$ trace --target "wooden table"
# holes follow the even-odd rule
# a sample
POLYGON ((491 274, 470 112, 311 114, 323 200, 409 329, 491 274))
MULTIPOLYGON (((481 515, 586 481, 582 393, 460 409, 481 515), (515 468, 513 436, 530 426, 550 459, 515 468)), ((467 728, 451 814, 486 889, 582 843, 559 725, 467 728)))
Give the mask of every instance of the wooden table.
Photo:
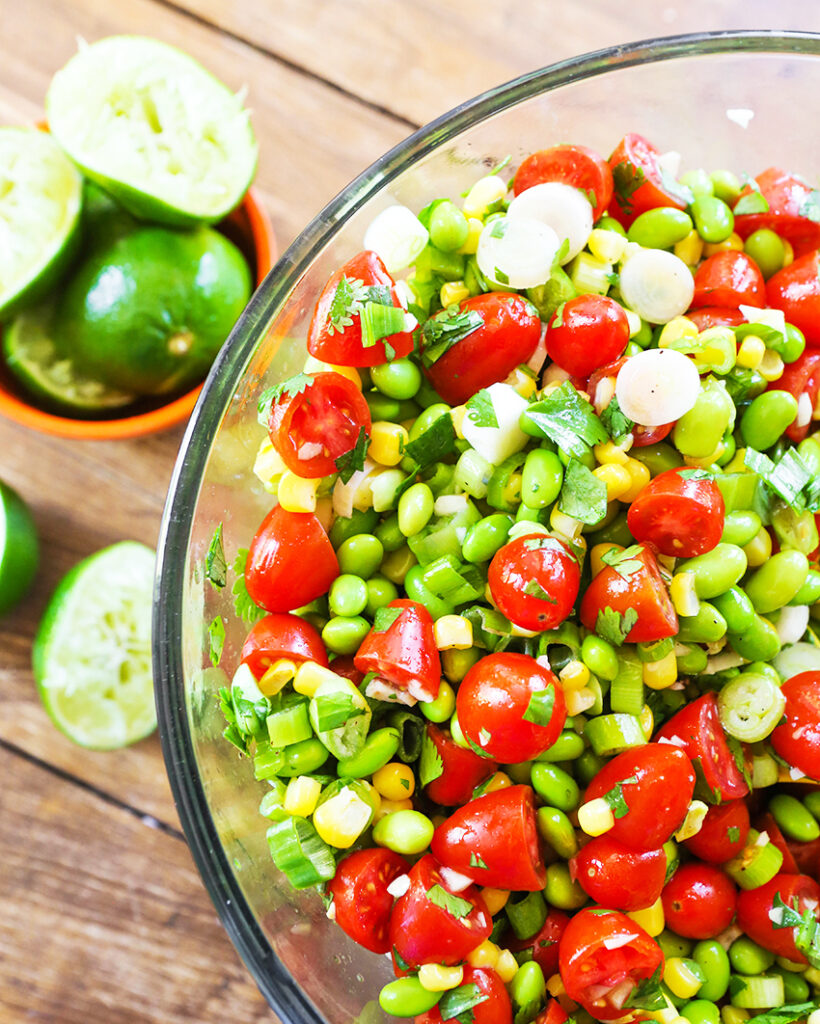
MULTIPOLYGON (((30 669, 30 645, 43 607, 58 580, 80 557, 127 537, 153 544, 182 431, 128 442, 62 442, 1 421, 0 475, 30 502, 42 539, 42 565, 34 590, 19 609, 0 623, 0 979, 0 1019, 6 1024, 29 1021, 59 1024, 173 1024, 275 1020, 234 952, 193 867, 171 799, 157 737, 118 753, 98 754, 77 748, 55 731, 38 702, 30 669)), ((595 0, 191 0, 0 0, 0 124, 36 121, 50 77, 74 52, 77 36, 91 40, 113 33, 150 33, 188 50, 234 88, 246 85, 261 146, 258 183, 282 246, 350 179, 412 129, 479 91, 555 60, 617 42, 698 29, 757 27, 820 29, 820 13, 805 0, 632 0, 631 5, 595 0)))

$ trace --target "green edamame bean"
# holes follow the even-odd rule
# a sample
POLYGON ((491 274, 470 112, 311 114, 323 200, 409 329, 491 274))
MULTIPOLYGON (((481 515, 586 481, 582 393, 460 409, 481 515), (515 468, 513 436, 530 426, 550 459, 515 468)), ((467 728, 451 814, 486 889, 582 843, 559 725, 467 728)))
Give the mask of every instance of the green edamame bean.
POLYGON ((681 1015, 691 1022, 691 1024, 720 1024, 721 1020, 720 1009, 716 1004, 708 1000, 702 999, 695 999, 688 1002, 681 1009, 681 1015))
POLYGON ((490 560, 494 555, 506 542, 513 520, 509 515, 502 513, 495 513, 484 518, 470 527, 464 537, 462 545, 462 554, 465 560, 474 564, 490 560))
POLYGON ((379 518, 377 512, 371 508, 366 511, 354 509, 349 517, 336 517, 329 531, 329 538, 334 547, 338 550, 345 541, 356 535, 371 533, 376 527, 379 518))
POLYGON ((634 539, 629 529, 626 512, 620 512, 608 525, 587 535, 588 550, 600 543, 611 543, 627 547, 634 543, 634 539))
POLYGON ((531 778, 533 787, 546 803, 566 812, 570 812, 578 806, 580 799, 580 793, 578 785, 569 773, 556 765, 543 762, 537 762, 532 765, 531 778))
POLYGON ((803 798, 804 805, 815 818, 820 822, 820 790, 815 790, 807 793, 803 798))
POLYGON ((743 673, 749 673, 757 675, 762 675, 771 680, 776 686, 780 687, 783 681, 778 671, 770 664, 760 661, 752 662, 744 666, 743 673))
POLYGON ((583 465, 590 470, 594 470, 598 464, 592 449, 588 447, 578 457, 574 456, 563 450, 558 452, 558 456, 562 466, 566 467, 572 458, 576 458, 583 465))
POLYGON ((680 176, 679 181, 690 189, 695 197, 702 196, 712 196, 714 193, 714 186, 708 173, 703 168, 697 168, 686 172, 680 176))
POLYGON ((688 958, 692 952, 693 946, 692 941, 676 934, 666 928, 656 939, 662 950, 665 958, 688 958))
POLYGON ((426 526, 433 514, 433 509, 435 500, 431 490, 427 484, 419 482, 413 485, 401 495, 398 504, 398 527, 405 536, 414 536, 426 526))
POLYGON ((728 954, 720 944, 714 939, 700 940, 692 950, 691 956, 703 969, 706 979, 698 992, 699 999, 716 1002, 723 998, 728 988, 731 970, 728 954))
POLYGON ((775 232, 767 228, 763 228, 751 233, 747 238, 744 244, 744 252, 753 259, 758 266, 764 278, 767 279, 783 267, 785 256, 785 248, 781 239, 775 232))
POLYGON ((390 761, 396 753, 400 744, 400 735, 397 729, 390 727, 385 727, 375 731, 368 736, 362 749, 355 756, 338 761, 337 773, 340 778, 364 778, 370 776, 390 761))
POLYGON ((404 576, 403 584, 409 598, 425 605, 434 620, 454 612, 454 606, 436 595, 426 585, 423 578, 424 568, 414 563, 406 572, 404 576))
POLYGON ((808 1001, 810 993, 810 986, 800 973, 788 970, 778 964, 776 964, 769 969, 770 973, 777 974, 783 979, 785 1000, 788 1005, 808 1001))
POLYGON ((444 463, 439 462, 435 464, 431 473, 428 469, 425 473, 424 481, 428 486, 436 497, 450 489, 454 477, 455 467, 444 463))
POLYGON ((328 605, 331 616, 350 617, 359 616, 366 606, 368 598, 367 585, 359 576, 347 573, 343 573, 334 580, 328 593, 328 605))
POLYGON ((737 586, 733 586, 720 595, 713 598, 712 604, 725 619, 728 631, 734 633, 743 633, 755 619, 755 612, 754 607, 744 591, 737 586))
POLYGON ((588 897, 580 885, 571 879, 568 863, 560 862, 549 865, 547 869, 547 877, 544 894, 549 904, 559 909, 566 910, 579 909, 588 901, 588 897))
POLYGON ((401 401, 405 401, 413 398, 420 387, 422 378, 421 372, 415 363, 405 358, 400 358, 371 368, 371 378, 374 385, 381 393, 389 398, 401 401))
POLYGON ((373 829, 373 838, 375 843, 404 855, 420 854, 429 846, 434 830, 433 822, 425 815, 415 810, 403 809, 388 814, 377 821, 373 829))
POLYGON ((724 449, 722 454, 715 460, 717 465, 722 467, 731 462, 735 455, 737 450, 737 444, 733 434, 724 435, 723 441, 724 449))
POLYGON ((797 416, 797 400, 788 392, 780 390, 765 391, 754 399, 744 412, 740 421, 740 429, 744 444, 760 451, 764 451, 774 445, 797 416))
POLYGON ((581 648, 581 659, 593 675, 609 681, 614 680, 618 673, 619 667, 617 653, 611 644, 593 634, 588 634, 584 639, 581 648))
POLYGON ((801 801, 790 795, 781 793, 776 795, 769 800, 768 808, 783 833, 791 839, 802 842, 810 842, 820 837, 820 825, 813 815, 801 801))
POLYGON ((653 477, 667 470, 683 466, 683 459, 679 452, 669 444, 665 442, 660 442, 656 444, 630 450, 630 455, 648 467, 653 477))
POLYGON ((805 336, 801 330, 794 325, 786 323, 786 339, 785 344, 780 345, 779 352, 785 363, 790 363, 796 361, 804 352, 806 345, 805 336))
POLYGON ((398 590, 394 583, 380 575, 373 575, 367 582, 367 602, 365 610, 368 616, 372 619, 379 608, 385 607, 398 597, 398 590))
POLYGON ((693 229, 692 219, 684 212, 673 207, 660 207, 646 211, 639 215, 628 228, 627 235, 628 240, 647 248, 668 249, 684 239, 693 229))
POLYGON ((467 649, 449 649, 442 652, 442 665, 443 673, 450 682, 460 682, 466 675, 469 669, 486 653, 479 648, 474 647, 467 649))
POLYGON ((721 595, 740 580, 747 568, 747 557, 741 548, 733 544, 719 543, 715 548, 706 553, 684 561, 676 568, 676 572, 690 572, 694 574, 696 595, 702 599, 710 599, 721 595))
POLYGON ((792 600, 806 581, 809 570, 809 564, 806 555, 793 549, 785 549, 772 556, 751 575, 745 584, 745 590, 755 609, 760 614, 771 612, 782 607, 792 600))
POLYGON ((435 247, 445 252, 450 252, 460 249, 467 239, 469 232, 469 225, 463 211, 450 200, 444 200, 436 204, 430 216, 429 227, 430 240, 435 247))
POLYGON ((730 947, 728 953, 730 962, 735 971, 745 975, 755 975, 763 973, 771 967, 775 959, 774 953, 764 949, 744 934, 735 940, 730 947))
POLYGON ((707 458, 716 451, 725 433, 733 426, 736 413, 735 406, 723 383, 710 376, 701 382, 701 388, 693 408, 678 419, 672 433, 672 439, 675 446, 683 455, 695 458, 707 458))
POLYGON ((546 508, 558 498, 563 484, 563 468, 557 453, 538 448, 528 453, 522 469, 521 500, 528 508, 539 509, 546 508))
POLYGON ((509 991, 515 1006, 524 1007, 542 1000, 546 992, 546 980, 541 966, 533 960, 521 964, 509 984, 509 991))
POLYGON ((731 206, 734 204, 740 195, 741 187, 740 181, 734 173, 728 170, 719 169, 712 172, 710 177, 715 195, 731 206))
POLYGON ((585 748, 583 737, 573 730, 565 729, 548 749, 538 756, 537 761, 546 763, 569 761, 574 760, 582 754, 585 748))
POLYGON ((368 533, 362 533, 348 538, 341 543, 337 551, 340 570, 342 574, 352 574, 366 580, 370 578, 377 570, 384 555, 384 547, 381 541, 375 535, 368 533))
POLYGON ((574 768, 581 784, 585 786, 589 784, 605 764, 605 759, 596 754, 591 748, 587 748, 579 758, 574 763, 574 768))
POLYGON ((721 538, 722 542, 729 543, 742 547, 749 543, 758 533, 762 525, 761 519, 757 513, 749 510, 735 510, 725 515, 724 528, 721 538))
POLYGON ((748 661, 769 661, 777 655, 781 648, 781 643, 776 630, 772 623, 757 613, 751 623, 740 633, 730 633, 729 638, 731 645, 737 654, 748 661))
POLYGON ((698 675, 705 669, 708 663, 708 656, 705 650, 698 646, 691 646, 683 653, 677 655, 677 664, 679 671, 682 675, 698 675))
POLYGON ((379 995, 379 1004, 386 1013, 400 1017, 414 1017, 425 1013, 435 1007, 444 993, 440 991, 429 991, 422 986, 417 975, 409 975, 390 982, 383 987, 379 995))
POLYGON ((328 749, 316 738, 310 738, 286 747, 283 752, 284 762, 277 774, 283 777, 292 777, 311 773, 316 771, 323 765, 330 755, 328 749))
POLYGON ((718 243, 726 240, 731 234, 734 228, 734 217, 732 211, 724 201, 713 195, 701 195, 696 197, 691 207, 692 214, 697 232, 706 243, 718 243))
POLYGON ((604 230, 612 231, 626 238, 626 230, 616 219, 608 215, 604 215, 595 223, 595 227, 604 230))
POLYGON ((447 721, 452 715, 455 709, 455 693, 451 685, 446 680, 441 680, 437 696, 434 701, 421 702, 420 706, 424 717, 433 722, 440 723, 447 721))
POLYGON ((423 274, 429 270, 430 274, 439 276, 446 281, 463 280, 465 271, 465 260, 464 255, 454 252, 444 252, 429 243, 416 260, 416 272, 423 274))
POLYGON ((336 616, 328 620, 321 632, 322 639, 328 649, 334 653, 344 655, 349 655, 355 653, 370 629, 370 623, 360 615, 354 616, 336 616))
POLYGON ((578 843, 573 825, 567 815, 558 808, 550 807, 541 807, 536 813, 536 822, 539 834, 562 859, 568 860, 578 852, 578 843))
POLYGON ((691 643, 708 643, 715 642, 723 637, 727 631, 727 624, 725 619, 711 603, 702 600, 695 616, 680 617, 680 627, 677 639, 691 643))
POLYGON ((441 401, 425 408, 412 425, 409 430, 409 437, 410 441, 414 441, 433 425, 433 423, 443 415, 449 415, 451 411, 450 407, 441 401))
POLYGON ((386 395, 379 391, 365 392, 365 396, 370 413, 372 422, 383 421, 398 422, 401 410, 399 401, 386 395))

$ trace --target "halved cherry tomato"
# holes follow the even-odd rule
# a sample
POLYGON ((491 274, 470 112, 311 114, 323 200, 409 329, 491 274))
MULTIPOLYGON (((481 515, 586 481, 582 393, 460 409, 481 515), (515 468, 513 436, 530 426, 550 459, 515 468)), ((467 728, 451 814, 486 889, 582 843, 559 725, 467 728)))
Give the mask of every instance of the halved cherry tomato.
POLYGON ((686 753, 699 770, 702 777, 703 799, 716 803, 745 796, 749 792, 749 787, 735 761, 719 719, 716 694, 711 692, 690 703, 676 713, 662 727, 656 735, 657 741, 670 744, 686 753))
MULTIPOLYGON (((524 298, 514 293, 492 292, 467 298, 459 304, 459 312, 477 314, 482 323, 431 363, 429 346, 423 349, 422 357, 425 373, 441 397, 453 406, 463 403, 476 392, 506 378, 514 368, 530 359, 540 339, 541 322, 536 309, 524 298)), ((446 311, 439 316, 449 316, 446 311)))
POLYGON ((407 356, 413 349, 413 333, 405 331, 394 334, 366 348, 362 343, 361 307, 368 301, 401 307, 393 279, 376 253, 371 251, 363 251, 352 258, 331 276, 320 295, 309 327, 307 345, 310 354, 326 362, 350 366, 374 366, 388 362, 386 347, 388 343, 397 357, 407 356))
POLYGON ((512 931, 505 932, 502 939, 502 945, 515 953, 531 949, 533 960, 540 965, 547 979, 558 970, 559 953, 558 952, 560 939, 569 923, 570 917, 561 911, 550 907, 543 925, 536 934, 522 939, 517 938, 512 931))
POLYGON ((354 659, 355 666, 364 673, 374 672, 401 690, 406 691, 417 700, 432 701, 438 695, 441 679, 441 664, 433 630, 433 621, 425 606, 408 599, 396 599, 388 605, 388 609, 396 609, 399 613, 386 629, 378 630, 374 626, 364 638, 354 659))
POLYGON ((772 166, 756 176, 757 189, 748 184, 741 192, 738 201, 757 190, 766 199, 769 208, 766 212, 735 215, 735 231, 744 239, 761 228, 767 228, 775 232, 791 244, 797 257, 820 246, 820 223, 806 215, 812 188, 798 176, 772 166))
POLYGON ((269 423, 270 437, 277 452, 291 471, 304 478, 317 478, 336 472, 335 460, 355 446, 362 427, 369 436, 371 424, 369 408, 360 390, 352 381, 335 372, 322 372, 312 376, 311 382, 297 393, 284 392, 271 408, 269 423))
POLYGON ((546 336, 547 351, 552 361, 571 374, 580 377, 587 377, 597 369, 619 358, 622 354, 629 340, 629 323, 623 308, 612 299, 605 296, 589 293, 570 299, 559 307, 550 321, 546 336))
POLYGON ((667 861, 664 849, 633 850, 607 833, 586 843, 570 861, 570 872, 591 899, 600 905, 627 912, 649 907, 660 897, 666 875, 667 861))
POLYGON ((311 623, 297 616, 283 613, 268 614, 252 626, 244 642, 240 656, 241 662, 246 663, 258 681, 275 661, 286 658, 298 664, 304 661, 314 661, 326 667, 328 663, 326 648, 318 631, 311 623))
POLYGON ((390 919, 390 942, 404 962, 413 967, 432 962, 447 965, 454 965, 464 960, 471 950, 488 938, 492 929, 492 919, 477 888, 471 885, 455 894, 449 888, 441 872, 441 867, 432 854, 426 854, 409 871, 410 887, 396 902, 390 919), (461 902, 448 909, 447 895, 456 895, 461 902))
MULTIPOLYGON (((475 967, 465 965, 461 985, 475 985, 482 999, 468 1011, 457 1016, 456 1021, 460 1018, 469 1019, 472 1024, 512 1024, 513 1017, 511 1000, 503 981, 494 969, 486 967, 475 967)), ((442 1024, 443 1019, 438 1006, 422 1015, 415 1018, 415 1024, 442 1024)))
POLYGON ((530 656, 517 653, 499 653, 485 656, 470 669, 458 689, 456 703, 458 722, 465 736, 479 750, 502 763, 509 764, 533 759, 552 745, 560 734, 566 719, 566 707, 563 692, 556 676, 530 656))
POLYGON ((674 426, 674 421, 666 424, 662 424, 655 426, 648 426, 637 424, 632 428, 633 446, 635 448, 652 446, 665 439, 671 432, 674 426))
POLYGON ((625 1005, 636 987, 662 967, 664 959, 660 946, 637 923, 618 911, 598 908, 580 910, 571 920, 560 941, 559 950, 560 973, 568 996, 579 1004, 598 1021, 608 1021, 623 1017, 627 1011, 625 1005))
POLYGON ((436 754, 441 762, 441 774, 427 783, 425 790, 429 799, 440 806, 449 807, 465 804, 471 799, 474 789, 496 771, 497 763, 457 744, 450 735, 429 722, 426 727, 427 736, 434 745, 436 754))
POLYGON ((658 207, 674 207, 683 211, 690 199, 687 193, 676 181, 664 177, 659 164, 660 151, 644 137, 635 133, 628 133, 616 147, 608 161, 613 174, 614 189, 610 212, 627 226, 641 212, 658 207))
POLYGON ((659 571, 656 559, 648 547, 639 545, 637 550, 631 554, 630 561, 639 563, 639 567, 630 566, 629 570, 607 565, 592 579, 583 597, 580 608, 580 618, 586 628, 594 632, 600 615, 619 614, 622 624, 634 623, 626 632, 625 640, 632 643, 657 640, 676 635, 679 627, 676 613, 659 571), (632 618, 637 613, 637 622, 632 618))
POLYGON ((519 627, 537 631, 553 629, 565 620, 572 610, 580 586, 580 569, 577 559, 565 544, 557 538, 536 536, 525 536, 507 543, 493 557, 488 570, 488 580, 493 599, 500 611, 519 627))
POLYGON ((719 542, 723 531, 725 510, 723 497, 716 483, 705 475, 700 479, 696 471, 684 468, 668 470, 659 474, 645 486, 630 505, 627 518, 628 528, 637 541, 650 543, 663 554, 685 558, 693 557, 712 550, 719 542))
POLYGON ((602 797, 613 807, 614 825, 606 835, 635 851, 658 850, 682 823, 686 815, 695 785, 695 776, 688 758, 684 753, 671 747, 652 742, 623 752, 608 762, 593 778, 586 791, 585 802, 602 797))
POLYGON ((337 656, 332 663, 332 668, 335 673, 344 677, 350 680, 358 687, 362 681, 365 674, 355 667, 353 656, 337 656))
POLYGON ((744 305, 762 307, 766 305, 766 287, 764 279, 755 262, 742 251, 726 250, 709 257, 701 263, 695 274, 695 290, 691 304, 692 308, 717 306, 735 308, 744 305))
POLYGON ((522 161, 513 179, 513 190, 516 195, 535 185, 547 182, 558 182, 574 186, 586 194, 594 208, 593 219, 598 220, 610 205, 613 188, 612 172, 606 161, 596 152, 584 146, 564 144, 535 152, 522 161))
POLYGON ((734 918, 737 905, 737 891, 731 880, 718 866, 692 862, 680 866, 663 890, 662 901, 667 926, 678 935, 699 940, 711 938, 725 930, 734 918))
POLYGON ((776 753, 790 764, 814 780, 820 780, 820 672, 808 671, 793 676, 782 685, 781 689, 786 701, 784 713, 785 722, 777 727, 771 735, 770 741, 776 753))
MULTIPOLYGON (((769 384, 767 390, 783 390, 788 392, 799 402, 804 394, 812 412, 814 410, 820 391, 820 353, 813 351, 803 353, 797 360, 785 366, 781 377, 769 384)), ((796 445, 807 436, 812 421, 810 421, 801 426, 794 422, 786 428, 785 435, 796 445)))
POLYGON ((545 1009, 541 1011, 535 1021, 535 1024, 565 1024, 569 1019, 569 1015, 561 1006, 557 999, 549 998, 545 1009))
POLYGON ((257 605, 270 612, 284 612, 299 608, 325 593, 339 573, 338 561, 332 545, 318 518, 312 513, 290 512, 277 505, 266 516, 251 542, 246 564, 245 583, 249 596, 257 605))
MULTIPOLYGON (((780 870, 781 874, 795 874, 802 873, 792 852, 789 843, 784 836, 771 813, 767 811, 756 821, 755 826, 758 831, 767 833, 770 841, 783 854, 783 860, 780 870)), ((813 870, 814 866, 812 863, 804 872, 808 873, 813 870)))
POLYGON ((701 825, 700 829, 695 835, 684 841, 687 848, 694 856, 707 863, 722 864, 729 860, 740 852, 745 845, 750 826, 749 812, 744 800, 733 800, 710 807, 701 825))
POLYGON ((780 873, 763 886, 740 892, 737 906, 738 924, 751 939, 766 949, 795 963, 806 964, 808 959, 795 946, 795 928, 775 927, 770 915, 774 908, 774 894, 779 894, 781 900, 790 907, 795 908, 801 915, 810 909, 816 916, 820 907, 820 887, 814 879, 806 875, 780 873))
POLYGON ((390 951, 389 926, 394 899, 386 889, 394 879, 410 870, 410 864, 398 853, 384 848, 375 847, 357 851, 340 861, 333 879, 328 884, 328 890, 332 896, 336 922, 351 938, 372 952, 383 954, 390 951))
POLYGON ((705 306, 690 310, 686 315, 696 326, 699 332, 717 326, 726 326, 733 327, 745 322, 744 316, 735 308, 705 306))
POLYGON ((482 886, 517 891, 540 891, 545 887, 546 875, 536 825, 534 795, 530 786, 516 785, 485 794, 459 808, 436 829, 430 847, 440 863, 466 876, 482 886))
POLYGON ((820 252, 811 251, 796 259, 789 265, 776 273, 768 280, 766 287, 767 304, 784 312, 786 321, 799 328, 805 334, 807 345, 811 348, 820 348, 820 252))

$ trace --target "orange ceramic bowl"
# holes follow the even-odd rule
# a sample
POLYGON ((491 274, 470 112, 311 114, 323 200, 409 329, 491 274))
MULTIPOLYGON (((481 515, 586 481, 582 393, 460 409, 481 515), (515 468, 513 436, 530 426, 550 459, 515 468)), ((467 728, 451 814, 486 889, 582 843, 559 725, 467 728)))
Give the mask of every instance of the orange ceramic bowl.
MULTIPOLYGON (((186 421, 192 412, 201 389, 201 384, 189 392, 174 398, 145 399, 120 411, 121 415, 91 420, 75 418, 45 411, 34 404, 13 376, 0 361, 0 415, 38 431, 65 438, 99 440, 130 438, 164 431, 186 421)), ((216 227, 238 246, 248 260, 256 285, 261 284, 273 264, 275 253, 275 241, 269 216, 254 191, 250 188, 238 207, 216 227)))

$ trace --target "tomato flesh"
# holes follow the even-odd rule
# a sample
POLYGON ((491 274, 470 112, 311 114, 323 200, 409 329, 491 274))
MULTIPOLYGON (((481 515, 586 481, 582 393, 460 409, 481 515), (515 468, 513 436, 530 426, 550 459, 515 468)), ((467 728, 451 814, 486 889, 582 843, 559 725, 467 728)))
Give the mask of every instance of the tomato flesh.
POLYGON ((392 850, 376 847, 355 852, 341 861, 333 878, 328 884, 328 890, 332 896, 336 922, 351 938, 372 952, 383 954, 390 951, 389 926, 394 900, 387 888, 397 877, 408 872, 410 865, 402 856, 392 850))
POLYGON ((667 866, 666 855, 662 849, 635 851, 607 833, 585 844, 570 863, 571 873, 591 899, 598 904, 626 912, 639 910, 652 905, 660 896, 664 884, 667 866))
POLYGON ((612 172, 606 161, 594 151, 582 145, 559 145, 530 154, 519 166, 513 180, 513 190, 516 195, 535 185, 547 182, 557 182, 572 185, 586 194, 594 208, 593 217, 597 221, 610 205, 613 188, 612 172))
POLYGON ((662 898, 665 919, 669 928, 681 936, 700 940, 714 937, 726 929, 734 918, 737 904, 737 894, 733 882, 721 869, 713 865, 694 862, 681 865, 664 888, 662 898))
POLYGON ((434 745, 436 756, 441 761, 441 773, 426 784, 426 795, 439 806, 450 807, 465 804, 472 798, 474 789, 496 771, 497 763, 457 744, 449 735, 431 723, 426 726, 427 738, 434 745))
POLYGON ((406 599, 396 599, 387 606, 400 612, 386 630, 377 630, 374 626, 363 640, 354 659, 355 666, 363 673, 374 672, 418 700, 433 701, 438 693, 441 676, 441 663, 433 632, 433 621, 427 609, 417 602, 406 599))
MULTIPOLYGON (((468 1011, 471 1024, 512 1024, 513 1016, 511 999, 503 982, 495 970, 485 967, 476 967, 465 965, 461 985, 475 985, 482 999, 468 1011)), ((438 1006, 416 1018, 416 1024, 444 1024, 441 1012, 438 1006)))
POLYGON ((758 190, 768 205, 766 212, 735 215, 735 231, 744 239, 754 232, 763 228, 774 231, 792 245, 795 255, 799 257, 806 252, 820 247, 820 224, 805 214, 812 192, 811 186, 795 175, 776 167, 770 167, 756 177, 757 190, 748 184, 741 192, 738 201, 758 190))
POLYGON ((663 554, 683 558, 690 558, 712 550, 719 543, 724 527, 725 508, 722 494, 713 479, 699 479, 692 470, 672 469, 659 474, 651 480, 630 505, 627 520, 630 532, 640 542, 649 542, 663 554))
POLYGON ((686 192, 673 181, 665 180, 659 164, 660 152, 652 143, 638 133, 627 133, 611 155, 608 162, 613 174, 614 187, 610 213, 625 225, 630 224, 639 214, 656 207, 673 207, 683 210, 690 200, 686 192))
POLYGON ((810 251, 773 275, 766 284, 767 305, 784 311, 786 321, 800 329, 806 337, 807 347, 820 348, 820 252, 810 251))
POLYGON ((710 807, 697 833, 685 841, 685 846, 696 857, 705 862, 716 864, 722 864, 734 857, 744 848, 750 827, 749 811, 744 800, 733 800, 710 807))
POLYGON ((563 542, 555 538, 541 538, 528 536, 518 538, 503 546, 494 556, 488 571, 488 580, 493 599, 500 611, 518 626, 531 630, 542 631, 555 628, 569 616, 577 596, 580 583, 580 568, 576 558, 563 542))
POLYGON ((795 907, 802 916, 809 909, 817 915, 820 905, 820 887, 814 879, 805 875, 780 873, 767 883, 754 889, 743 891, 739 895, 737 908, 738 924, 751 939, 772 952, 796 963, 805 964, 809 961, 795 945, 795 928, 775 927, 770 917, 774 904, 775 894, 779 894, 781 900, 789 906, 795 907))
POLYGON ((559 366, 578 377, 588 377, 596 370, 621 356, 629 340, 629 323, 623 308, 611 298, 593 294, 582 294, 565 302, 556 312, 550 321, 546 336, 548 356, 559 366))
POLYGON ((793 676, 784 683, 781 689, 786 699, 784 714, 785 722, 777 727, 769 739, 776 753, 789 763, 813 779, 820 780, 820 672, 809 671, 793 676))
POLYGON ((692 308, 713 306, 735 308, 744 305, 762 307, 766 305, 766 285, 760 270, 751 258, 744 253, 734 250, 726 250, 707 258, 698 268, 695 274, 695 290, 691 304, 692 308))
POLYGON ((318 630, 310 623, 295 615, 277 613, 267 615, 253 625, 244 642, 239 660, 248 665, 257 680, 278 660, 286 658, 294 662, 313 661, 326 667, 328 663, 327 652, 318 630))

